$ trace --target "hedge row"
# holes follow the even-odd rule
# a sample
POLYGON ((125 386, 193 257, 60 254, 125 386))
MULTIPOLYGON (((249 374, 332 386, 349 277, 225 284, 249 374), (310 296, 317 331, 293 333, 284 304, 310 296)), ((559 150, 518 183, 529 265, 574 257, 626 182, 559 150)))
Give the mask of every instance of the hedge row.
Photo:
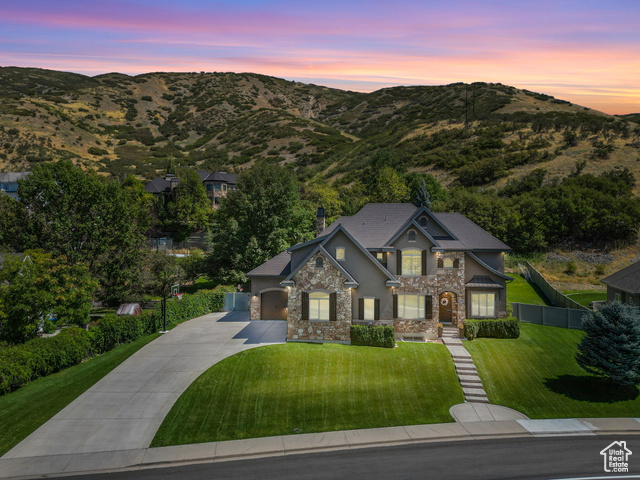
POLYGON ((480 337, 491 338, 519 338, 520 334, 518 319, 513 317, 502 319, 466 319, 464 325, 464 332, 465 336, 469 341, 480 337))
MULTIPOLYGON (((64 329, 54 337, 33 339, 23 344, 0 349, 0 396, 13 391, 41 376, 45 376, 79 363, 89 356, 100 354, 126 343, 132 342, 145 335, 156 332, 163 326, 161 306, 157 305, 153 311, 147 311, 139 316, 118 316, 114 314, 106 315, 87 331, 76 327, 64 329)), ((169 329, 186 320, 212 312, 221 310, 224 304, 224 292, 220 290, 198 291, 192 295, 184 295, 182 300, 167 301, 167 328, 169 329)))
POLYGON ((353 345, 392 348, 395 346, 395 331, 393 326, 353 325, 350 328, 351 344, 353 345))
POLYGON ((76 327, 63 329, 56 337, 44 338, 37 338, 20 345, 10 347, 0 350, 0 395, 10 392, 39 377, 48 375, 77 364, 86 358, 91 344, 90 335, 86 330, 76 327))

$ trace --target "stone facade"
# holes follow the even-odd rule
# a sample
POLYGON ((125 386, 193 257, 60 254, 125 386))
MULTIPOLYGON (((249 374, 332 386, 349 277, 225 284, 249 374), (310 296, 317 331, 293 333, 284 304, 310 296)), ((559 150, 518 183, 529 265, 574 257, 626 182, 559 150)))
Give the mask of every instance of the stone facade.
POLYGON ((347 279, 322 253, 318 252, 297 272, 293 278, 295 285, 289 289, 288 326, 287 338, 291 340, 309 340, 350 342, 350 330, 352 315, 352 298, 351 289, 343 285, 347 279), (336 321, 313 321, 301 320, 302 314, 302 292, 310 292, 314 290, 320 290, 336 294, 336 321), (323 259, 323 268, 316 268, 316 260, 320 255, 323 259))
POLYGON ((261 300, 259 295, 255 295, 250 297, 250 320, 261 320, 261 300))
POLYGON ((466 316, 465 306, 464 263, 464 252, 448 252, 444 254, 439 258, 450 258, 458 261, 458 268, 437 268, 435 275, 421 276, 397 276, 401 284, 395 291, 396 294, 409 293, 419 293, 432 296, 432 320, 416 320, 394 319, 394 325, 398 338, 401 338, 403 333, 418 333, 425 334, 426 338, 435 338, 437 334, 437 326, 439 322, 440 304, 440 294, 446 292, 454 293, 454 299, 452 307, 452 324, 456 325, 462 322, 466 316))

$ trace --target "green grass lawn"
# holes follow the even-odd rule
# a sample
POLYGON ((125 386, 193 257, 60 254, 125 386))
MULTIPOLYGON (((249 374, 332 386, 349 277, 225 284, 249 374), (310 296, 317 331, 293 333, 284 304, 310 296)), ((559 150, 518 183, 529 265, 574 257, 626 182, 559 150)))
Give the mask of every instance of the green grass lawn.
POLYGON ((588 308, 591 301, 607 301, 607 295, 606 291, 586 290, 579 291, 571 290, 567 290, 562 292, 571 299, 584 306, 588 308))
POLYGON ((514 279, 513 282, 507 283, 507 301, 510 303, 516 302, 521 303, 537 305, 550 305, 550 303, 539 288, 535 284, 531 284, 524 279, 520 274, 508 274, 514 279))
POLYGON ((517 339, 477 339, 471 342, 465 342, 465 346, 472 355, 490 402, 513 408, 533 418, 614 417, 637 417, 640 411, 640 392, 638 388, 612 388, 609 384, 589 375, 579 367, 575 359, 576 348, 583 335, 581 331, 521 323, 521 337, 517 339))
POLYGON ((0 397, 0 456, 4 454, 34 431, 134 353, 159 335, 155 334, 145 337, 82 363, 59 372, 36 380, 14 392, 0 397))
POLYGON ((454 421, 448 412, 450 406, 463 402, 463 394, 449 353, 443 345, 402 343, 395 349, 324 344, 289 343, 257 348, 229 357, 204 373, 185 391, 168 414, 152 442, 153 447, 288 434, 454 421))

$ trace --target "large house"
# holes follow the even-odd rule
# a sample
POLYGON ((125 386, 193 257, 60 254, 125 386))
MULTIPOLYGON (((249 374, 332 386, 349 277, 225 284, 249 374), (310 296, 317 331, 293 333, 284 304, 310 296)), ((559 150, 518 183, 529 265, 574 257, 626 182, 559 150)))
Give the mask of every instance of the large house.
POLYGON ((288 321, 288 341, 350 341, 350 325, 358 323, 394 325, 397 339, 423 340, 437 337, 437 323, 457 325, 466 318, 494 318, 506 316, 506 282, 511 280, 504 272, 504 253, 510 250, 508 246, 459 213, 437 213, 409 204, 367 204, 356 215, 341 217, 324 230, 324 210, 318 209, 318 236, 313 240, 295 245, 246 274, 251 279, 251 299, 250 310, 252 319, 282 319, 288 321))
MULTIPOLYGON (((228 191, 236 189, 237 175, 224 172, 217 172, 197 171, 198 174, 205 188, 207 196, 210 199, 212 208, 217 209, 221 198, 226 196, 228 191)), ((170 196, 179 182, 179 178, 172 174, 168 174, 163 177, 157 177, 145 185, 145 190, 150 194, 170 196)))
POLYGON ((30 174, 30 172, 10 172, 0 173, 0 193, 4 193, 8 195, 13 199, 18 200, 18 181, 24 178, 30 174))
POLYGON ((616 301, 636 306, 640 306, 640 261, 639 261, 601 280, 607 287, 607 301, 616 301))

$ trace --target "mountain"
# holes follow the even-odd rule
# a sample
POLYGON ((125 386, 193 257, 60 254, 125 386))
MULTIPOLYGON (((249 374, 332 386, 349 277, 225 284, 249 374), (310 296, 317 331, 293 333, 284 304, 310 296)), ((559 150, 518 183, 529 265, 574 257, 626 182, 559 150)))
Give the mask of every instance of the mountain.
POLYGON ((479 83, 385 88, 371 93, 357 93, 248 73, 152 73, 135 76, 113 73, 89 77, 77 74, 30 68, 0 67, 0 171, 28 170, 39 162, 63 158, 110 175, 133 173, 146 180, 164 171, 169 164, 197 166, 203 169, 230 169, 246 166, 259 159, 292 165, 301 180, 327 180, 344 185, 356 180, 375 154, 384 149, 403 168, 410 171, 429 171, 446 184, 457 183, 468 186, 499 184, 543 166, 553 175, 568 175, 583 160, 583 172, 598 171, 615 166, 628 166, 640 180, 640 127, 637 116, 612 116, 542 94, 499 84, 479 83))

